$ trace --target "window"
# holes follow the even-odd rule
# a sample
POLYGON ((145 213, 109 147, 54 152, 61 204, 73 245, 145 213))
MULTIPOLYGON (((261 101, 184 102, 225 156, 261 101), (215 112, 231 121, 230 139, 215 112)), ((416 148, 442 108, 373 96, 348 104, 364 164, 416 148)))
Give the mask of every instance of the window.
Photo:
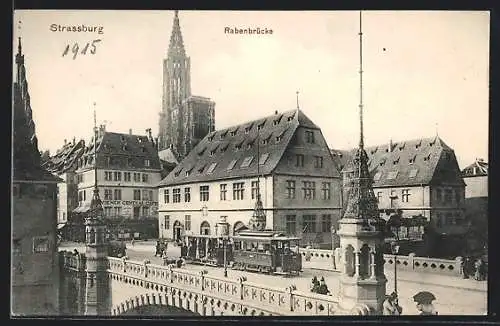
POLYGON ((253 159, 253 156, 248 156, 250 157, 246 157, 243 161, 240 167, 240 168, 244 168, 249 167, 253 159))
POLYGON ((296 166, 299 167, 303 167, 304 165, 304 155, 302 154, 296 154, 296 166))
POLYGON ((148 190, 143 190, 142 193, 142 200, 147 201, 148 201, 152 200, 152 191, 148 190))
POLYGON ((455 199, 457 204, 460 204, 461 202, 461 196, 462 192, 460 190, 456 190, 455 193, 455 199))
POLYGON ((164 217, 164 221, 163 226, 165 230, 169 229, 170 227, 170 217, 169 215, 165 215, 164 217))
POLYGON ((408 189, 403 189, 402 192, 402 202, 407 202, 405 203, 409 202, 410 192, 410 190, 408 189))
POLYGON ((373 180, 376 181, 380 180, 381 176, 382 176, 382 172, 378 172, 374 175, 373 180))
POLYGON ((126 182, 130 182, 131 180, 131 173, 129 172, 124 172, 124 181, 126 182))
POLYGON ((141 190, 135 189, 134 192, 134 200, 141 200, 141 190))
POLYGON ((143 206, 142 209, 142 216, 145 217, 149 216, 149 207, 145 206, 143 206))
POLYGON ((135 206, 134 208, 133 206, 133 217, 137 219, 138 217, 139 219, 140 212, 140 208, 139 206, 135 206))
POLYGON ((33 252, 36 253, 45 253, 49 252, 50 244, 49 238, 46 236, 43 236, 39 237, 34 237, 33 240, 33 252))
POLYGON ((200 201, 208 201, 209 199, 209 186, 200 186, 200 201))
POLYGON ((114 216, 120 217, 121 215, 121 207, 114 207, 114 216))
POLYGON ((410 165, 415 163, 416 157, 416 155, 414 155, 409 159, 409 163, 410 165))
POLYGON ((307 200, 311 200, 315 199, 315 182, 309 181, 304 181, 303 183, 303 187, 304 199, 307 200))
POLYGON ((66 213, 64 212, 62 212, 62 217, 63 221, 66 221, 66 213))
POLYGON ((114 181, 121 181, 121 172, 116 172, 116 171, 112 174, 114 174, 114 181))
POLYGON ((312 131, 305 131, 306 137, 306 142, 309 143, 315 143, 314 134, 314 132, 312 131))
POLYGON ((286 215, 286 231, 287 235, 296 235, 296 216, 294 215, 286 215))
POLYGON ((316 233, 316 216, 314 215, 304 215, 303 218, 303 233, 316 233))
POLYGON ((173 203, 179 203, 181 201, 181 197, 180 193, 181 189, 179 188, 174 188, 173 191, 173 203))
POLYGON ((104 189, 104 199, 107 200, 112 200, 112 189, 104 189))
POLYGON ((258 195, 259 189, 259 181, 252 181, 251 184, 251 199, 256 199, 258 195))
POLYGON ((453 198, 453 190, 451 189, 445 189, 445 197, 444 199, 445 203, 451 203, 453 198))
POLYGON ((287 180, 287 187, 286 185, 287 193, 287 199, 295 199, 296 186, 296 182, 293 180, 287 180))
POLYGON ((322 199, 325 200, 330 200, 331 196, 331 183, 329 182, 322 182, 322 199))
POLYGON ((185 221, 184 226, 186 231, 190 231, 191 229, 191 215, 185 215, 185 221))
POLYGON ((122 196, 121 198, 121 189, 115 189, 114 192, 114 200, 121 200, 122 196))
POLYGON ((147 167, 151 166, 150 165, 150 160, 149 159, 145 159, 144 161, 144 165, 147 167))
POLYGON ((387 180, 392 180, 396 178, 398 174, 398 171, 392 171, 388 173, 387 180))
POLYGON ((233 200, 243 200, 244 196, 244 183, 233 183, 233 200))
POLYGON ((269 157, 269 153, 265 153, 261 155, 259 161, 259 165, 264 165, 269 157))
POLYGON ((105 180, 108 181, 112 181, 112 172, 110 171, 105 171, 105 180))
POLYGON ((418 169, 413 169, 409 171, 409 178, 412 178, 416 177, 417 173, 418 173, 418 169))
POLYGON ((220 184, 220 199, 221 201, 225 201, 226 200, 227 186, 226 184, 220 184))
POLYGON ((19 239, 13 239, 13 242, 12 251, 14 255, 18 255, 22 253, 22 249, 21 240, 19 239))
POLYGON ((391 190, 390 198, 390 202, 391 208, 394 207, 395 204, 397 199, 396 191, 395 190, 391 190))
POLYGON ((112 207, 104 207, 104 215, 107 217, 111 217, 113 212, 112 209, 112 207))
POLYGON ((190 189, 191 188, 187 187, 185 188, 184 189, 184 194, 185 202, 190 202, 190 189))
POLYGON ((134 173, 134 182, 140 182, 140 178, 141 174, 139 173, 134 173))
POLYGON ((147 174, 142 174, 142 182, 147 183, 148 181, 148 179, 149 175, 147 174))
POLYGON ((380 203, 382 198, 383 192, 379 191, 378 193, 377 191, 377 202, 380 203))
POLYGON ((315 156, 315 168, 323 168, 323 157, 319 156, 315 156))
POLYGON ((227 168, 228 171, 233 169, 237 161, 238 160, 232 160, 229 164, 227 168))
POLYGON ((329 214, 324 214, 322 215, 321 226, 321 232, 330 232, 331 230, 331 215, 329 214))
POLYGON ((436 196, 436 200, 437 202, 441 202, 442 200, 442 190, 439 188, 437 188, 435 192, 436 196))
POLYGON ((217 163, 212 163, 207 170, 208 175, 209 174, 212 173, 217 165, 217 163))
POLYGON ((166 189, 164 191, 164 203, 169 203, 169 191, 170 190, 166 189))

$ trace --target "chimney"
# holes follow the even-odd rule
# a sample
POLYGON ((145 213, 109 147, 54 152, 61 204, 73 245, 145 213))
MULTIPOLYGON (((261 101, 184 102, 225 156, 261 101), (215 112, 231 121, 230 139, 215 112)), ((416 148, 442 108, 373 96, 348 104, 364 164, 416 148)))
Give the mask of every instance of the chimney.
POLYGON ((480 162, 484 162, 484 159, 482 158, 476 158, 476 161, 480 162))
POLYGON ((64 139, 64 145, 67 145, 67 139, 64 139))
POLYGON ((72 141, 73 145, 75 145, 76 139, 74 136, 72 141))
POLYGON ((129 129, 129 135, 132 135, 132 129, 129 129))
POLYGON ((275 115, 278 115, 278 110, 275 110, 275 115))
POLYGON ((388 152, 392 152, 393 147, 393 143, 391 138, 388 146, 388 152))

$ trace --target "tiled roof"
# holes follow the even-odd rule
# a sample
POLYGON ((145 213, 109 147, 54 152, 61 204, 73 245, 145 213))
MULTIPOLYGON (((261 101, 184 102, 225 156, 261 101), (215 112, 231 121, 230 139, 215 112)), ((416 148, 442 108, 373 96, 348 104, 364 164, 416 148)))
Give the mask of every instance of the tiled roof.
MULTIPOLYGON (((374 181, 373 187, 428 184, 445 179, 449 181, 455 179, 459 173, 458 166, 453 150, 438 137, 433 137, 406 141, 396 142, 375 146, 365 148, 369 161, 369 169, 374 181), (447 158, 449 162, 446 164, 446 168, 441 168, 439 162, 447 158)), ((330 150, 340 169, 346 172, 349 171, 353 154, 356 148, 348 151, 330 150)))
POLYGON ((488 163, 481 159, 476 159, 476 161, 472 164, 466 167, 462 170, 462 175, 463 177, 482 176, 487 176, 488 174, 488 163))
POLYGON ((161 181, 159 185, 172 185, 240 177, 248 177, 257 175, 257 161, 260 161, 259 172, 262 175, 270 174, 276 167, 296 130, 300 126, 315 129, 319 129, 302 111, 292 110, 281 113, 277 112, 273 115, 209 133, 166 178, 161 181), (256 158, 258 150, 260 158, 256 158), (259 139, 259 146, 255 143, 259 139))
POLYGON ((28 90, 28 85, 21 46, 21 40, 19 40, 18 52, 16 56, 17 72, 18 70, 16 81, 13 86, 14 94, 13 93, 14 101, 13 113, 14 118, 13 169, 13 181, 37 181, 58 182, 63 181, 41 167, 41 162, 37 139, 35 131, 35 124, 32 118, 32 112, 30 102, 30 96, 28 90))
MULTIPOLYGON (((160 170, 161 166, 159 156, 154 144, 148 136, 138 135, 132 135, 125 133, 119 133, 103 131, 97 140, 97 148, 98 168, 121 169, 155 169, 160 170), (145 165, 145 159, 149 160, 149 166, 145 165)), ((94 158, 94 142, 93 139, 85 149, 79 163, 80 167, 92 166, 94 158)))
POLYGON ((60 174, 72 169, 77 169, 77 161, 82 155, 84 151, 85 147, 85 142, 82 140, 74 143, 70 142, 64 145, 55 155, 51 156, 49 160, 42 165, 49 171, 55 173, 60 174))

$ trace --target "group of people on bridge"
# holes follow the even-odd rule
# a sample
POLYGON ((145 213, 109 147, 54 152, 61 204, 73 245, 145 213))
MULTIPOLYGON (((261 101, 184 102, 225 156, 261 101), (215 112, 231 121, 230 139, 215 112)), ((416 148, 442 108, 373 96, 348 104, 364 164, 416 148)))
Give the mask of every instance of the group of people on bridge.
POLYGON ((314 293, 325 295, 330 295, 331 293, 326 284, 324 277, 321 277, 321 279, 319 282, 316 276, 314 276, 312 280, 312 283, 311 292, 314 293))

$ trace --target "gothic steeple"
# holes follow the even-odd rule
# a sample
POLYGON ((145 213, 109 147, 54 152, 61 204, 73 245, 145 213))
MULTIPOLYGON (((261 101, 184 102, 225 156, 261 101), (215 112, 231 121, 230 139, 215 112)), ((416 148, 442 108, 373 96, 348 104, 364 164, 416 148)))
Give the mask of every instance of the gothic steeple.
POLYGON ((175 14, 173 24, 168 53, 170 55, 174 55, 185 56, 186 54, 183 42, 183 40, 180 26, 178 14, 178 10, 175 10, 175 14))

